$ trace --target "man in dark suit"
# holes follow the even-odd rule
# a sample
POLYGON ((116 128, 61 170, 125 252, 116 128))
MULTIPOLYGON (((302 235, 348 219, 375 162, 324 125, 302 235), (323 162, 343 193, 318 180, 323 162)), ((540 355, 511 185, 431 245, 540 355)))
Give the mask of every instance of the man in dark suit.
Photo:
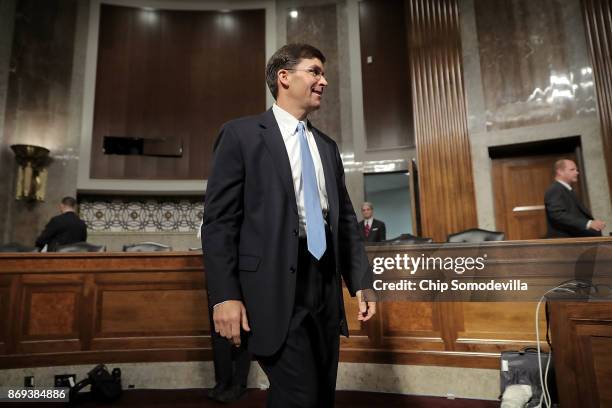
POLYGON ((35 245, 41 249, 47 244, 47 251, 55 251, 58 246, 79 242, 83 242, 87 240, 87 228, 85 222, 81 220, 75 212, 76 206, 76 200, 72 197, 67 196, 61 200, 59 207, 61 214, 53 217, 47 224, 43 231, 37 239, 35 245))
POLYGON ((213 360, 215 376, 215 387, 208 392, 208 397, 219 402, 226 403, 235 401, 243 397, 247 391, 247 383, 249 371, 251 363, 251 356, 247 348, 246 335, 243 333, 242 343, 238 346, 234 346, 217 332, 214 330, 213 314, 214 310, 209 297, 209 319, 213 324, 211 328, 211 342, 213 354, 213 360))
POLYGON ((361 207, 361 209, 363 220, 359 222, 359 228, 362 236, 365 242, 380 242, 386 240, 386 228, 385 223, 374 218, 374 211, 373 204, 369 202, 364 202, 361 207))
MULTIPOLYGON (((211 323, 211 341, 215 378, 215 385, 208 393, 208 397, 218 402, 227 403, 235 401, 243 397, 247 391, 247 385, 248 375, 251 363, 251 356, 247 348, 246 341, 243 341, 238 347, 234 346, 217 332, 214 328, 214 322, 213 318, 214 306, 211 302, 209 293, 208 303, 209 319, 211 323)), ((197 233, 197 237, 201 240, 202 221, 197 233)), ((242 332, 244 340, 246 336, 242 332)))
POLYGON ((248 345, 270 381, 268 407, 333 407, 339 350, 339 334, 349 335, 342 298, 341 275, 351 295, 358 297, 359 307, 358 319, 365 322, 375 314, 371 273, 353 208, 345 186, 343 166, 336 143, 308 122, 307 115, 318 108, 327 82, 324 73, 324 56, 317 48, 304 44, 290 44, 279 49, 270 59, 266 68, 266 82, 276 102, 271 109, 261 115, 234 120, 224 125, 216 142, 211 174, 207 186, 202 237, 204 260, 215 328, 224 337, 236 344, 241 344, 241 329, 248 334, 248 345))
POLYGON ((571 184, 576 183, 578 178, 579 173, 575 164, 572 160, 564 159, 556 161, 554 167, 555 181, 550 185, 545 194, 545 202, 547 221, 547 238, 578 237, 601 236, 605 226, 605 222, 593 218, 590 212, 580 201, 573 190, 571 184))

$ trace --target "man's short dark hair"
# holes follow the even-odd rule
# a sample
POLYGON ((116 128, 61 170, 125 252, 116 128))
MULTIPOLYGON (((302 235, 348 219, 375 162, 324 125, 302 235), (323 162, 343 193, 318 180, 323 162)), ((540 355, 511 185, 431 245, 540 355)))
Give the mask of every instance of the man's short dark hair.
POLYGON ((299 64, 301 59, 310 59, 317 58, 323 63, 325 63, 325 58, 321 51, 311 45, 302 43, 294 43, 285 45, 275 52, 269 60, 266 67, 266 83, 275 100, 277 99, 278 93, 277 75, 279 70, 292 68, 299 64))
POLYGON ((61 204, 62 204, 65 206, 72 208, 76 208, 77 201, 76 200, 76 199, 70 196, 66 196, 61 200, 61 204))

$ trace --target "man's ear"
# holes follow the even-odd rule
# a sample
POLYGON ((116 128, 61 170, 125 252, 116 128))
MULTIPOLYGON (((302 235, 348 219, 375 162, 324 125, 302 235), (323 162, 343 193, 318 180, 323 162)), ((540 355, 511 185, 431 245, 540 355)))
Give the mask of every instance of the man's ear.
POLYGON ((286 69, 282 69, 278 71, 277 76, 280 85, 286 88, 289 86, 290 79, 289 78, 289 71, 285 70, 286 69))

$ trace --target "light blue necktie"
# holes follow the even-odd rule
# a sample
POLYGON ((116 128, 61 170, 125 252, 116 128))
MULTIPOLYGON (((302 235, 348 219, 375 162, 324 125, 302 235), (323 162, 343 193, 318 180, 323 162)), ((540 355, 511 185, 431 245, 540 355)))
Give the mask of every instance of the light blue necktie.
POLYGON ((323 217, 320 201, 314 164, 309 147, 303 122, 299 122, 297 128, 300 145, 302 168, 302 176, 306 221, 306 225, 307 243, 309 252, 318 260, 322 257, 326 249, 326 240, 323 217))

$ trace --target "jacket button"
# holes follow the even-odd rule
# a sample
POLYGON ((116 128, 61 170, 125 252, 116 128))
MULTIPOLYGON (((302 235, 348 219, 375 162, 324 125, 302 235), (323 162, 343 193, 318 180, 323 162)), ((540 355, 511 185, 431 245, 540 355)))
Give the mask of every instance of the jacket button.
POLYGON ((291 266, 293 267, 290 267, 289 269, 291 273, 295 273, 296 269, 295 271, 295 267, 291 266))
POLYGON ((293 231, 293 235, 296 236, 299 234, 299 230, 298 229, 294 229, 293 231))

